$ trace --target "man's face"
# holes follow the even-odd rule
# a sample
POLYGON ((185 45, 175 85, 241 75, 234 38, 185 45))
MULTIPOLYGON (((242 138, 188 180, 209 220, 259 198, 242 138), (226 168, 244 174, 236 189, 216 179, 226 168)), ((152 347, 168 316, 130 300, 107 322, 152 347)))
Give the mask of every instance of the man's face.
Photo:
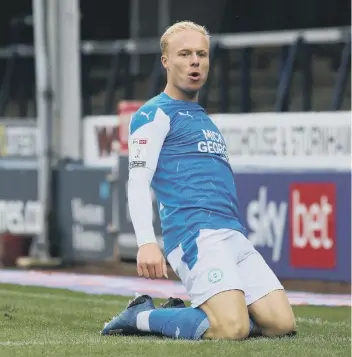
POLYGON ((162 57, 162 62, 167 71, 168 77, 168 82, 182 92, 191 97, 195 96, 207 79, 209 68, 209 39, 199 32, 194 30, 185 30, 174 34, 170 37, 166 51, 166 52, 162 57))

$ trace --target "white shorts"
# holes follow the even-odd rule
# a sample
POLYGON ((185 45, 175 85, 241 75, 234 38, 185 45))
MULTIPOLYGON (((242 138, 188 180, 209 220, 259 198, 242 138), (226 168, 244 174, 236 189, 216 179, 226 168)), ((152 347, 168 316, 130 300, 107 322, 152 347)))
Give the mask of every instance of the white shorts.
POLYGON ((202 304, 213 296, 221 292, 229 290, 243 290, 247 306, 273 291, 283 289, 283 287, 276 276, 250 241, 240 232, 228 229, 212 230, 206 229, 200 231, 198 238, 196 240, 196 249, 192 249, 195 255, 192 259, 192 263, 190 265, 190 253, 185 254, 181 245, 172 251, 167 257, 168 260, 175 273, 179 276, 189 295, 192 303, 192 307, 196 307, 202 304))

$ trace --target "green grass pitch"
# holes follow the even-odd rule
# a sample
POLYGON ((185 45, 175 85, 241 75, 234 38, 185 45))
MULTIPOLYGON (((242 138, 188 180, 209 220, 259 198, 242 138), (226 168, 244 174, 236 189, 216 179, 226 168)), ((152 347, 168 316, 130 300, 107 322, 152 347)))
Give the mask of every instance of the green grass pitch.
POLYGON ((298 336, 291 338, 275 339, 257 338, 239 342, 221 341, 184 341, 153 337, 119 337, 115 336, 103 337, 98 333, 105 322, 126 306, 129 298, 113 296, 90 295, 63 290, 0 284, 0 357, 30 357, 34 356, 51 357, 63 356, 68 357, 114 356, 141 357, 205 356, 218 357, 222 356, 241 357, 259 356, 278 357, 346 357, 351 356, 351 309, 347 307, 325 307, 299 306, 294 308, 297 318, 298 336))

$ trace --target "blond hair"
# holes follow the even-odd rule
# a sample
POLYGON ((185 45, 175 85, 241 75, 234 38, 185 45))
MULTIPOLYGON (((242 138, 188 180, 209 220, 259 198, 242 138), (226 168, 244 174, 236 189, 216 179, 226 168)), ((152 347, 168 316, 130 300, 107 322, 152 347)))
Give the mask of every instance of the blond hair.
POLYGON ((194 30, 199 32, 209 39, 210 39, 210 36, 208 30, 203 26, 197 24, 191 21, 180 21, 167 28, 163 35, 161 36, 160 43, 161 53, 164 54, 167 50, 168 43, 171 36, 176 33, 187 30, 194 30))

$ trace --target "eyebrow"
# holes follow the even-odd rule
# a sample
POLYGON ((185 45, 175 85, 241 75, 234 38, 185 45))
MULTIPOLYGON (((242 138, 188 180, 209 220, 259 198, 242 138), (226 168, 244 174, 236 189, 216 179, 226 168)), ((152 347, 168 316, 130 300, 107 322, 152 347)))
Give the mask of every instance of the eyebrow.
MULTIPOLYGON (((193 52, 193 50, 185 48, 181 49, 177 51, 178 53, 183 52, 193 52)), ((199 49, 194 52, 201 52, 208 53, 208 50, 204 49, 199 49)))

